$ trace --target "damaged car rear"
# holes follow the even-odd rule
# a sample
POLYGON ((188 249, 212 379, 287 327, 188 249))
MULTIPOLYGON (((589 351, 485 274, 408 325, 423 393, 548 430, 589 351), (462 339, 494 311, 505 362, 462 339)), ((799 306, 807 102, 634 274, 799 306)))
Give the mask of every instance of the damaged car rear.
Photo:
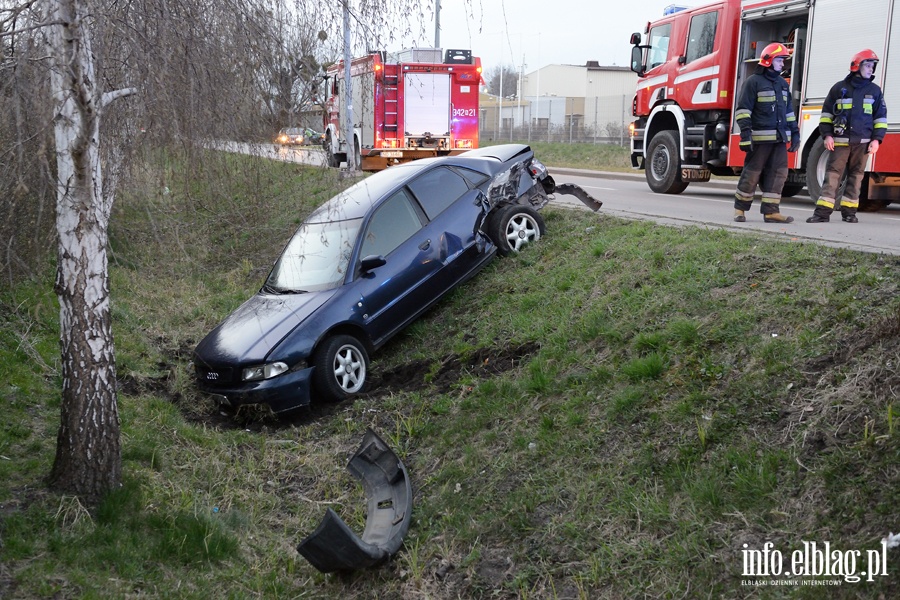
POLYGON ((575 185, 557 186, 528 145, 510 144, 479 149, 456 156, 419 160, 391 167, 363 179, 315 210, 300 226, 279 257, 261 289, 209 333, 196 347, 193 358, 198 388, 231 409, 250 404, 267 404, 276 414, 302 407, 314 399, 341 400, 360 393, 366 385, 370 355, 446 294, 477 273, 498 254, 517 252, 539 239, 546 229, 539 211, 555 193, 571 193, 595 211, 601 204, 575 185))

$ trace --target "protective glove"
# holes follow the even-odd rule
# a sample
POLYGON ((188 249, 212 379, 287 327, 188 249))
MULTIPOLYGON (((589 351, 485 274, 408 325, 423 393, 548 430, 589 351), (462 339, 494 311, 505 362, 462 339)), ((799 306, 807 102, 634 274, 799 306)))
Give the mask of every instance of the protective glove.
POLYGON ((790 154, 799 150, 800 144, 800 140, 799 135, 793 135, 787 149, 790 154))
POLYGON ((746 133, 742 131, 739 146, 742 151, 746 152, 750 152, 753 148, 752 141, 750 137, 750 133, 748 130, 746 133))

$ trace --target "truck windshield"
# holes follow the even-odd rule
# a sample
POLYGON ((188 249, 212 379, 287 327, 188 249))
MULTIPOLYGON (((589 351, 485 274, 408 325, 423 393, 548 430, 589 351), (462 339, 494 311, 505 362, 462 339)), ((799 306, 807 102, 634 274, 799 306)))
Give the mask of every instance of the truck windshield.
POLYGON ((649 46, 647 64, 648 71, 665 63, 667 59, 670 38, 671 24, 664 24, 651 29, 649 36, 649 46))

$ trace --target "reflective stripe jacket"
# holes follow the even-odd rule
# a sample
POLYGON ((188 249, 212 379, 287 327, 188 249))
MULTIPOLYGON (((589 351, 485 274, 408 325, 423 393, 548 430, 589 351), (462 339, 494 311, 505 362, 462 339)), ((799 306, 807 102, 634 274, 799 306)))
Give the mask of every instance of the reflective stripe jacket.
POLYGON ((887 131, 886 107, 881 88, 871 80, 867 80, 851 72, 846 78, 838 82, 831 88, 824 102, 820 119, 819 129, 822 136, 833 136, 835 145, 844 146, 854 144, 867 143, 872 140, 882 141, 887 131))
POLYGON ((741 142, 750 140, 754 144, 763 143, 792 142, 799 143, 799 131, 792 105, 788 83, 772 68, 761 68, 747 79, 742 88, 735 110, 735 119, 741 131, 741 142))

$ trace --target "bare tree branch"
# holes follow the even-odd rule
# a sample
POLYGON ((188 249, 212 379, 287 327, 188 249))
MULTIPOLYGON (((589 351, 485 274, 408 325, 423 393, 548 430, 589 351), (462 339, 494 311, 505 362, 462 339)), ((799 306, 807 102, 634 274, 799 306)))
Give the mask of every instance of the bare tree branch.
POLYGON ((137 88, 126 88, 108 92, 103 94, 100 104, 101 108, 105 107, 116 99, 125 97, 136 94, 138 92, 137 88))

